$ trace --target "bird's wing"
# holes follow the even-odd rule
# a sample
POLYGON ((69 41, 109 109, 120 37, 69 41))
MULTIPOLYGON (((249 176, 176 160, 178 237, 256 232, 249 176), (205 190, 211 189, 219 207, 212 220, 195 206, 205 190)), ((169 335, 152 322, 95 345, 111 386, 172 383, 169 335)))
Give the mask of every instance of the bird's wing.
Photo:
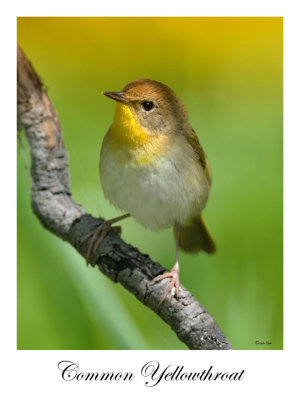
POLYGON ((207 179, 210 185, 211 185, 212 181, 211 171, 209 163, 206 155, 200 143, 197 135, 192 127, 188 130, 188 134, 185 136, 188 142, 194 150, 198 159, 204 170, 207 179))

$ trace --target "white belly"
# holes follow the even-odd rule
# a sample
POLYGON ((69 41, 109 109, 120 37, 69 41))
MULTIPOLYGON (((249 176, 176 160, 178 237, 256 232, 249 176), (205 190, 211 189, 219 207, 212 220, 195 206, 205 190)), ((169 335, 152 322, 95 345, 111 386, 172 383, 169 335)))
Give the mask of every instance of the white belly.
POLYGON ((129 213, 142 225, 152 230, 158 230, 170 227, 176 223, 183 224, 195 216, 200 214, 207 201, 209 192, 209 185, 200 164, 195 167, 196 162, 189 153, 183 158, 178 156, 177 151, 169 151, 168 157, 160 157, 153 162, 145 165, 140 165, 131 160, 121 164, 119 156, 106 146, 101 150, 100 169, 100 177, 105 197, 114 205, 124 212, 129 213))

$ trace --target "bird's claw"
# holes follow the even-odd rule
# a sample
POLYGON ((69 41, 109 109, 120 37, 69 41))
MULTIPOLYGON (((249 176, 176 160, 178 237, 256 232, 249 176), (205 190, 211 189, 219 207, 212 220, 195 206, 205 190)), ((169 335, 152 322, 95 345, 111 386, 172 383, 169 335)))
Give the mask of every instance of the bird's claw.
POLYGON ((167 288, 158 305, 159 306, 164 302, 170 292, 174 292, 176 298, 178 298, 180 288, 179 273, 179 267, 178 263, 176 263, 170 272, 165 273, 161 275, 160 275, 151 281, 150 284, 153 284, 158 282, 167 278, 171 279, 169 284, 167 288))
POLYGON ((109 231, 111 230, 115 230, 119 233, 121 232, 121 228, 120 226, 112 227, 112 222, 108 221, 105 221, 95 229, 88 233, 81 241, 81 245, 87 241, 91 236, 92 238, 89 245, 86 256, 86 262, 88 266, 88 264, 91 256, 92 250, 95 256, 97 251, 97 250, 109 231))

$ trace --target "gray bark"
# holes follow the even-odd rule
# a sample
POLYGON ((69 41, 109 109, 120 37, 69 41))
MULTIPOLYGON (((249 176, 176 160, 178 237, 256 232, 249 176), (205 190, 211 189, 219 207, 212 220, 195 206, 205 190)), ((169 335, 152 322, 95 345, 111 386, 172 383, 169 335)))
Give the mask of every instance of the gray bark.
MULTIPOLYGON (((85 258, 89 241, 81 245, 81 238, 105 220, 94 218, 72 199, 70 186, 68 164, 68 156, 65 149, 59 120, 40 79, 20 48, 18 48, 17 94, 18 128, 24 129, 30 146, 32 162, 31 170, 32 184, 32 209, 45 228, 69 243, 85 258)), ((115 282, 119 282, 146 306, 150 308, 160 316, 175 332, 180 340, 186 344, 190 349, 199 349, 203 350, 214 349, 232 349, 231 345, 207 310, 183 287, 177 299, 169 295, 162 305, 158 307, 159 302, 168 284, 168 279, 152 285, 148 284, 152 279, 166 270, 162 266, 154 262, 146 255, 140 253, 137 249, 123 241, 116 232, 110 231, 98 249, 97 254, 91 256, 90 263, 97 266, 102 272, 115 282)))

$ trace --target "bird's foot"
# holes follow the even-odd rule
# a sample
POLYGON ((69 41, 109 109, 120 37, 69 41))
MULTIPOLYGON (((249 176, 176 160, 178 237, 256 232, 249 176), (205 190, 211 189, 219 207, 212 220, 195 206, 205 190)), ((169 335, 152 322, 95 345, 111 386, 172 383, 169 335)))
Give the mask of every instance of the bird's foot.
POLYGON ((161 275, 160 275, 151 281, 151 285, 167 278, 171 279, 166 291, 160 301, 158 305, 159 306, 163 303, 170 292, 174 291, 176 298, 178 298, 179 290, 180 290, 179 273, 180 271, 178 262, 176 262, 172 269, 168 272, 161 275))
POLYGON ((121 233, 121 226, 116 226, 112 227, 112 224, 117 221, 115 220, 117 219, 113 219, 105 221, 95 229, 91 231, 85 236, 83 238, 81 241, 81 245, 85 242, 91 237, 93 237, 92 238, 89 245, 86 256, 86 261, 87 265, 88 265, 92 252, 92 250, 95 255, 98 248, 110 230, 113 230, 119 233, 121 233))

